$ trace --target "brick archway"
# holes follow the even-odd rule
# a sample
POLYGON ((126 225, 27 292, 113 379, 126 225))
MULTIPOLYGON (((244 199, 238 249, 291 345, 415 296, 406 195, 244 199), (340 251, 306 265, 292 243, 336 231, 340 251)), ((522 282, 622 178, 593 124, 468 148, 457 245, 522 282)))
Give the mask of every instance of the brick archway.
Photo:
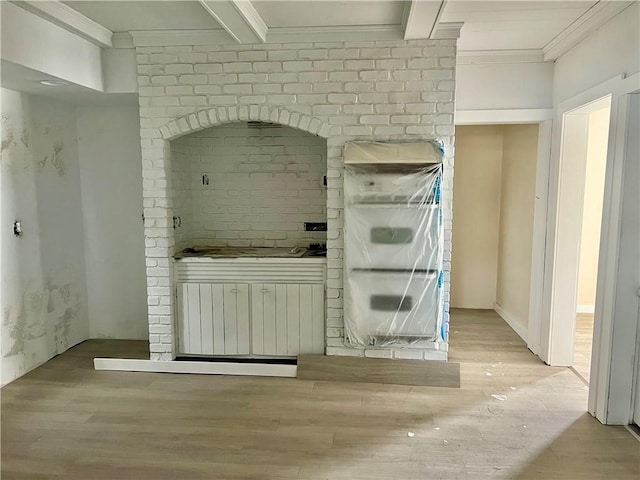
POLYGON ((242 106, 223 106, 206 109, 190 114, 169 122, 160 128, 160 134, 164 140, 171 140, 207 128, 228 123, 243 121, 260 121, 277 123, 304 131, 324 138, 328 138, 332 127, 320 119, 296 112, 292 112, 284 108, 261 105, 244 105, 242 106))
POLYGON ((175 251, 175 233, 172 227, 173 205, 173 193, 170 179, 171 175, 170 145, 172 140, 205 129, 229 123, 252 121, 272 122, 291 127, 325 139, 327 144, 327 245, 330 251, 327 260, 326 304, 326 342, 328 349, 343 348, 342 307, 342 230, 343 226, 342 181, 342 147, 345 139, 332 133, 332 126, 321 119, 279 107, 264 105, 243 105, 207 108, 170 121, 158 129, 150 131, 148 140, 143 139, 143 186, 145 226, 150 356, 152 360, 172 360, 176 354, 174 278, 172 257, 175 251))

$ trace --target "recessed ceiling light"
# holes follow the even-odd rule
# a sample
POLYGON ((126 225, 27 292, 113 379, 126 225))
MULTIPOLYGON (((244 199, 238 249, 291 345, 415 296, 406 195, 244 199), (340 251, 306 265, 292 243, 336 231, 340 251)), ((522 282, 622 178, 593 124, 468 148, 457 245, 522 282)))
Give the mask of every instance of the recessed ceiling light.
POLYGON ((54 87, 67 85, 67 83, 63 81, 57 80, 42 80, 38 82, 43 85, 48 86, 54 87))

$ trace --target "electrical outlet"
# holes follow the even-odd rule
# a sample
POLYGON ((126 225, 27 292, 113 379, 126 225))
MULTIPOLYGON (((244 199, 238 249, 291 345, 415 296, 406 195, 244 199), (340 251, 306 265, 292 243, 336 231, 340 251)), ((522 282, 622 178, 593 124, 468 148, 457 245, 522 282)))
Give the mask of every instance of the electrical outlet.
POLYGON ((325 222, 305 222, 304 225, 304 230, 307 231, 327 231, 327 223, 325 222))
POLYGON ((13 232, 16 237, 20 237, 23 235, 22 224, 20 220, 16 220, 13 224, 13 232))

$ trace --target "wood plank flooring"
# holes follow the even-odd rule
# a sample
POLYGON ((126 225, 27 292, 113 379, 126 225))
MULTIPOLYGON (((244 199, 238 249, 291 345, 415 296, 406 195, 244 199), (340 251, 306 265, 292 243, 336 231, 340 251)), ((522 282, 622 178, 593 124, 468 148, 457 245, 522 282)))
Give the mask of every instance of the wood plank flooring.
POLYGON ((93 356, 144 358, 147 354, 144 342, 93 340, 84 343, 1 389, 1 480, 78 479, 122 480, 201 479, 297 479, 301 480, 448 479, 637 480, 640 476, 640 444, 622 427, 604 427, 586 412, 587 388, 570 369, 545 367, 493 311, 456 311, 452 312, 450 360, 461 364, 461 389, 275 378, 235 377, 96 371, 91 368, 93 356))
POLYGON ((460 388, 460 367, 458 363, 450 362, 375 358, 311 355, 302 355, 298 357, 297 372, 297 378, 307 380, 316 380, 358 382, 379 383, 403 385, 460 388))
POLYGON ((576 327, 574 353, 574 359, 573 366, 576 371, 584 380, 588 384, 590 376, 593 330, 593 323, 594 319, 593 314, 578 314, 576 320, 576 327))

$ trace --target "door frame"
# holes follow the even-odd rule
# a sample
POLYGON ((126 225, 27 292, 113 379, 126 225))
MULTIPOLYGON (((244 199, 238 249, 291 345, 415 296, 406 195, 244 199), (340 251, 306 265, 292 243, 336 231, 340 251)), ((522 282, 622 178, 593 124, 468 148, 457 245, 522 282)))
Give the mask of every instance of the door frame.
MULTIPOLYGON (((580 247, 583 225, 583 211, 585 184, 587 167, 589 114, 597 110, 608 107, 610 116, 612 108, 612 95, 608 94, 575 107, 574 101, 560 104, 556 134, 553 140, 557 161, 553 167, 553 175, 549 175, 549 205, 545 228, 546 236, 546 244, 552 247, 546 251, 546 262, 552 256, 552 265, 548 272, 543 289, 543 307, 550 308, 550 314, 545 316, 549 321, 549 328, 542 331, 541 339, 544 346, 545 362, 554 366, 573 366, 574 352, 580 253, 580 247)), ((603 212, 605 206, 603 194, 603 212)))
POLYGON ((554 119, 555 126, 551 135, 551 154, 547 165, 538 165, 539 180, 546 168, 548 181, 545 222, 538 221, 544 202, 537 202, 534 217, 534 253, 532 263, 531 296, 533 306, 529 318, 529 346, 542 360, 551 365, 562 363, 558 358, 557 352, 570 347, 565 343, 574 341, 562 332, 562 323, 554 315, 554 297, 563 294, 557 282, 559 273, 556 268, 558 218, 559 208, 563 119, 570 112, 604 97, 611 95, 611 109, 599 261, 598 266, 598 285, 595 305, 592 362, 588 411, 605 424, 628 424, 630 409, 629 400, 633 384, 633 364, 625 364, 613 356, 613 352, 628 347, 627 335, 633 330, 633 340, 638 325, 626 325, 625 319, 616 318, 615 336, 614 331, 616 280, 618 273, 620 223, 622 206, 622 187, 628 105, 629 99, 627 94, 637 91, 640 85, 640 74, 636 74, 625 79, 621 74, 559 104, 555 110, 554 119), (544 255, 536 256, 536 245, 538 249, 544 243, 544 255))

